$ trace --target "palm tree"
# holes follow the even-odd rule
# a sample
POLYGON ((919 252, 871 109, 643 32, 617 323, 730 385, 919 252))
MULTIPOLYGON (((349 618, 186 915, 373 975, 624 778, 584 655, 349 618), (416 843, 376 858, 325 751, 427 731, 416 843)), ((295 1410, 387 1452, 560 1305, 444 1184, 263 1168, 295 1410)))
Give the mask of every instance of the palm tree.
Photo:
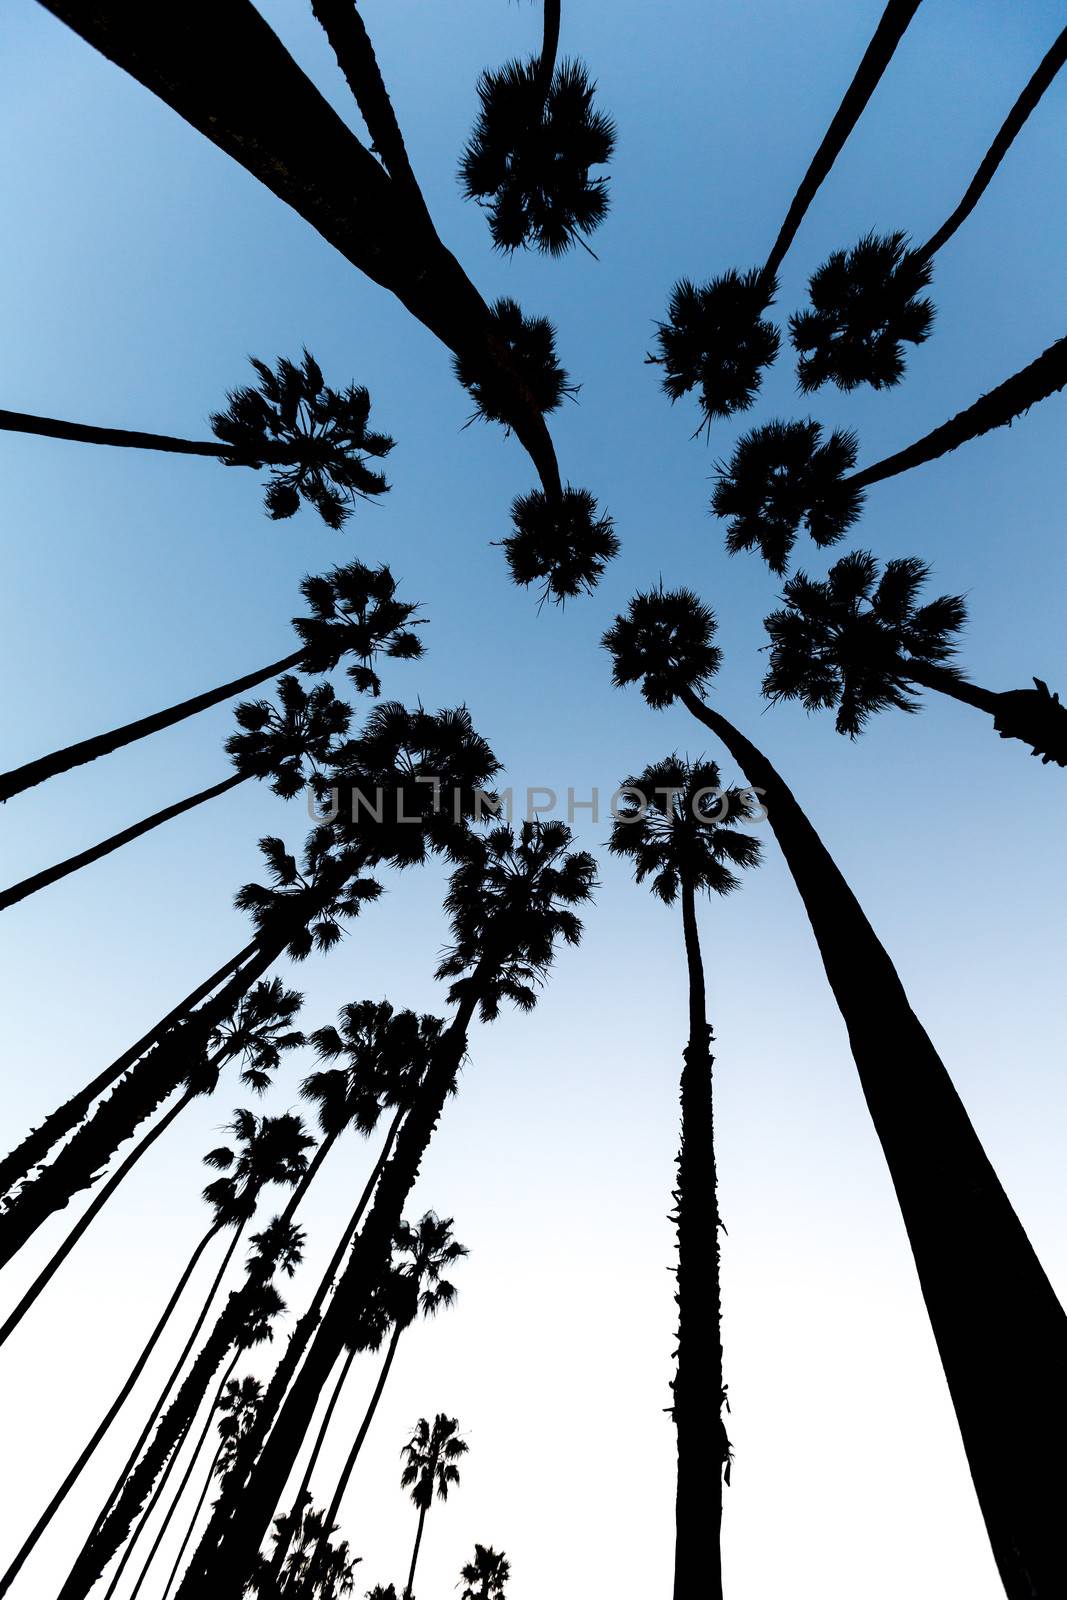
POLYGON ((405 1462, 401 1476, 401 1487, 410 1489, 411 1497, 419 1512, 416 1536, 408 1578, 404 1593, 404 1600, 412 1600, 414 1575, 427 1512, 432 1503, 435 1491, 438 1499, 446 1501, 450 1486, 459 1486, 460 1478, 457 1463, 468 1450, 468 1444, 458 1436, 458 1421, 438 1412, 431 1427, 426 1418, 420 1418, 402 1453, 405 1462))
POLYGON ((723 1478, 729 1474, 730 1449, 722 1414, 724 1400, 719 1241, 720 1219, 714 1139, 712 1031, 708 1022, 696 903, 699 892, 725 895, 741 885, 736 869, 757 865, 761 853, 756 837, 736 830, 748 807, 740 791, 723 788, 717 765, 706 761, 691 763, 673 755, 624 781, 609 846, 612 853, 631 859, 638 883, 650 878, 652 891, 667 906, 680 900, 689 985, 689 1032, 681 1078, 681 1138, 677 1166, 676 1210, 679 1331, 672 1409, 677 1433, 676 1553, 674 1595, 679 1600, 701 1591, 721 1600, 720 1534, 723 1478))
POLYGON ((347 671, 360 692, 380 693, 380 683, 372 668, 378 654, 397 659, 414 659, 422 654, 422 643, 412 629, 422 623, 414 615, 419 605, 396 599, 396 583, 387 565, 371 569, 357 560, 321 575, 304 577, 300 589, 310 608, 310 615, 292 619, 302 644, 297 650, 249 674, 146 717, 52 753, 0 775, 0 801, 175 724, 257 686, 275 675, 297 669, 312 675, 332 671, 346 655, 356 658, 347 671))
POLYGON ((514 499, 511 511, 514 532, 502 541, 513 581, 521 587, 541 582, 541 603, 550 598, 560 604, 595 587, 609 562, 621 548, 610 515, 598 516, 597 500, 585 489, 574 489, 568 484, 561 497, 549 499, 539 489, 514 499))
POLYGON ((882 571, 871 553, 856 550, 835 564, 823 583, 798 572, 783 588, 784 607, 764 619, 770 642, 770 665, 762 686, 770 701, 800 700, 808 710, 837 707, 836 730, 855 739, 871 715, 890 705, 909 712, 919 709, 911 691, 917 686, 935 690, 990 714, 1002 738, 1022 738, 1043 761, 1067 766, 1067 711, 1038 678, 1035 689, 996 693, 970 683, 952 662, 957 646, 954 636, 966 623, 966 608, 963 596, 941 596, 920 606, 916 601, 931 569, 917 558, 890 560, 882 571))
MULTIPOLYGON (((166 1328, 203 1252, 218 1233, 229 1227, 233 1235, 179 1360, 161 1398, 160 1406, 196 1339, 265 1183, 295 1182, 306 1163, 297 1119, 292 1117, 256 1119, 250 1112, 237 1112, 230 1126, 238 1147, 237 1153, 229 1146, 219 1146, 205 1156, 205 1162, 228 1175, 209 1184, 203 1194, 213 1213, 211 1224, 192 1253, 163 1312, 113 1402, 0 1581, 0 1596, 8 1589, 124 1405, 166 1328)), ((158 1405, 148 1428, 158 1414, 158 1405)))
POLYGON ((702 696, 718 664, 714 615, 689 591, 638 595, 605 636, 618 686, 638 682, 651 706, 680 702, 727 747, 761 800, 805 907, 843 1019, 870 1112, 890 1170, 995 1559, 1011 1599, 1061 1589, 1067 1577, 1060 1531, 1063 1473, 1046 1465, 1061 1460, 1058 1444, 1067 1423, 1067 1395, 1061 1379, 1067 1357, 1067 1319, 926 1032, 914 1014, 892 963, 838 869, 788 787, 764 755, 702 696), (989 1405, 990 1374, 1003 1369, 1018 1376, 996 1407, 989 1405))
POLYGON ((458 862, 446 900, 454 940, 437 973, 453 980, 448 997, 457 1005, 453 1020, 441 1037, 376 1188, 375 1196, 336 1291, 268 1435, 247 1486, 221 1531, 217 1546, 190 1568, 183 1591, 190 1596, 207 1581, 222 1589, 246 1570, 269 1524, 319 1396, 342 1349, 349 1328, 370 1301, 397 1226, 466 1051, 467 1031, 476 1011, 486 1022, 494 1019, 505 999, 523 1010, 532 1009, 553 962, 556 942, 577 945, 583 929, 573 907, 590 900, 595 883, 595 861, 587 853, 570 851, 571 831, 560 822, 524 823, 517 835, 508 827, 493 828, 486 836, 451 837, 458 862))
POLYGON ((466 1585, 459 1600, 503 1600, 505 1586, 510 1576, 510 1564, 505 1554, 495 1552, 492 1548, 476 1543, 474 1561, 465 1565, 461 1570, 461 1579, 466 1585))
POLYGON ((806 422, 772 422, 749 432, 738 441, 729 463, 719 463, 711 505, 716 515, 730 519, 725 542, 730 555, 757 547, 773 573, 784 574, 802 521, 816 546, 823 547, 838 542, 859 516, 863 500, 856 479, 843 476, 856 463, 857 439, 850 433, 836 429, 824 443, 820 425, 810 419, 806 422))
POLYGON ((338 1529, 330 1523, 325 1514, 308 1506, 298 1513, 291 1527, 289 1519, 279 1518, 273 1531, 276 1548, 269 1562, 259 1556, 244 1592, 269 1600, 334 1600, 338 1596, 352 1594, 355 1585, 354 1570, 362 1558, 351 1556, 348 1541, 333 1542, 338 1529), (280 1582, 275 1573, 278 1543, 283 1539, 289 1555, 280 1569, 280 1582))
MULTIPOLYGON (((556 411, 566 397, 574 398, 579 390, 559 363, 555 345, 555 332, 547 317, 526 317, 515 300, 504 297, 495 302, 490 311, 493 338, 506 352, 511 366, 518 373, 533 406, 543 415, 556 411)), ((480 354, 475 360, 459 355, 453 361, 455 376, 476 403, 475 415, 510 429, 513 402, 510 385, 499 367, 480 354)))
POLYGON ((395 1585, 390 1584, 388 1585, 377 1585, 371 1590, 366 1593, 365 1600, 397 1600, 395 1585))
POLYGON ((835 251, 811 278, 809 287, 812 309, 790 317, 791 340, 801 356, 797 370, 801 389, 809 393, 829 380, 847 392, 865 381, 877 389, 899 383, 904 371, 903 342, 923 343, 933 322, 933 306, 917 295, 931 282, 933 257, 951 239, 974 210, 1020 131, 1067 59, 1067 31, 1062 30, 1007 115, 958 206, 921 248, 909 249, 902 231, 881 237, 870 234, 849 251, 835 251))

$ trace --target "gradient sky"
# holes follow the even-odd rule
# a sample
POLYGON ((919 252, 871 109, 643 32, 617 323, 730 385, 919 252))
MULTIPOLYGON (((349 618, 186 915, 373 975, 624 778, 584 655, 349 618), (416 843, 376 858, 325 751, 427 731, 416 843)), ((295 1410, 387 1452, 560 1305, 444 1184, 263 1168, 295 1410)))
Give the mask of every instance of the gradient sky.
MULTIPOLYGON (((988 718, 948 701, 879 717, 856 745, 796 707, 766 711, 759 696, 761 623, 780 587, 755 555, 728 558, 708 505, 714 463, 754 421, 808 414, 858 430, 862 464, 917 438, 1063 336, 1065 83, 1047 95, 978 211, 936 262, 937 327, 896 392, 799 399, 785 358, 750 415, 694 441, 695 406, 668 406, 644 357, 673 280, 758 264, 880 14, 881 0, 678 0, 668 8, 567 0, 562 49, 585 56, 620 130, 610 214, 590 257, 501 259, 454 181, 481 68, 537 47, 538 10, 497 0, 369 0, 364 10, 438 228, 488 298, 507 293, 556 322, 563 362, 583 388, 552 424, 565 475, 613 512, 624 549, 595 595, 554 611, 510 585, 500 549, 511 499, 534 483, 518 444, 477 422, 433 338, 253 179, 29 0, 9 0, 0 19, 0 405, 194 437, 255 356, 314 352, 331 383, 366 382, 376 424, 396 436, 390 495, 334 535, 310 512, 268 523, 255 476, 202 462, 0 435, 0 658, 4 768, 212 685, 285 654, 301 576, 354 556, 387 561, 428 618, 425 661, 389 665, 386 694, 435 706, 466 702, 516 784, 604 789, 672 749, 719 756, 681 709, 658 715, 612 686, 598 636, 638 585, 690 583, 718 610, 726 662, 714 694, 788 776, 886 944, 1055 1283, 1066 1293, 1062 775, 996 738, 988 718)), ((602 852, 609 826, 583 817, 582 842, 601 851, 603 881, 581 950, 565 952, 535 1014, 481 1028, 407 1214, 434 1207, 469 1247, 456 1310, 408 1336, 343 1512, 363 1589, 405 1576, 416 1515, 398 1487, 400 1446, 419 1415, 455 1414, 471 1446, 459 1492, 430 1515, 417 1587, 424 1600, 450 1595, 476 1539, 509 1553, 512 1600, 645 1600, 669 1592, 673 1482, 669 1204, 685 994, 679 923, 602 852)), ((730 1600, 993 1599, 1000 1593, 884 1164, 804 915, 774 845, 741 894, 702 911, 716 1047, 729 1421, 736 1457, 723 1534, 730 1600)), ((0 931, 6 1148, 247 938, 232 892, 260 872, 257 836, 303 837, 303 811, 249 785, 5 914, 0 931)), ((3 1555, 14 1550, 121 1380, 205 1222, 199 1158, 244 1093, 230 1082, 166 1136, 0 1355, 5 1414, 3 1555)), ((989 689, 1067 683, 1062 610, 1065 404, 1060 397, 951 457, 873 489, 853 544, 934 563, 936 592, 967 592, 971 615, 962 662, 989 689)), ((778 310, 786 316, 821 259, 873 227, 926 237, 956 203, 1003 115, 1063 21, 1053 1, 927 0, 786 261, 778 310)), ((225 774, 225 707, 16 799, 2 816, 0 881, 10 882, 225 774)), ((441 872, 399 878, 334 955, 285 974, 306 993, 309 1029, 363 996, 440 1011, 441 872)), ((23 1575, 17 1600, 53 1593, 138 1427, 134 1406, 23 1575)), ((319 31, 301 0, 272 0, 260 7, 341 113, 359 125, 319 31)), ((308 1200, 309 1264, 322 1260, 371 1155, 352 1140, 308 1200)), ((58 1217, 4 1275, 6 1305, 70 1226, 58 1217)), ((285 1065, 264 1108, 295 1107, 305 1054, 285 1065)), ((354 1427, 375 1379, 373 1359, 358 1367, 343 1413, 354 1427)), ((989 1373, 991 1406, 1012 1388, 1006 1371, 989 1373)), ((163 1355, 138 1393, 146 1407, 167 1364, 163 1355)), ((799 561, 820 574, 833 558, 805 546, 799 561)))

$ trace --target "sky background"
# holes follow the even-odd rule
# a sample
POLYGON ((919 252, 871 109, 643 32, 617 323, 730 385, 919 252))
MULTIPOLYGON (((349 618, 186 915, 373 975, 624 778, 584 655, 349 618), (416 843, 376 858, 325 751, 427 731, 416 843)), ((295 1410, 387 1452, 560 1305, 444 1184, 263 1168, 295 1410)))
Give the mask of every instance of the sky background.
MULTIPOLYGON (((604 791, 671 749, 720 756, 682 709, 658 715, 612 685, 598 637, 638 585, 690 583, 718 612, 726 658, 715 701, 769 753, 806 807, 892 955, 1057 1288, 1066 1293, 1062 776, 996 736, 988 718, 949 701, 879 717, 855 745, 794 706, 764 711, 760 625, 781 587, 755 555, 728 558, 708 504, 714 465, 746 428, 780 414, 855 427, 863 465, 917 438, 1063 336, 1065 84, 1049 92, 975 215, 936 261, 937 327, 897 391, 801 399, 783 356, 753 412, 695 441, 696 404, 668 405, 644 359, 673 281, 759 264, 878 18, 880 0, 680 0, 668 7, 567 0, 561 48, 585 57, 619 129, 609 217, 590 256, 500 258, 454 179, 482 68, 539 47, 539 10, 523 1, 367 0, 366 18, 438 228, 488 299, 505 293, 556 323, 562 360, 582 391, 551 423, 564 475, 612 511, 624 548, 595 595, 556 611, 510 585, 498 540, 534 475, 518 444, 478 422, 431 335, 240 168, 29 0, 9 0, 0 19, 0 403, 13 409, 198 437, 247 362, 312 349, 332 384, 367 383, 376 425, 395 435, 390 494, 332 534, 309 509, 281 525, 264 519, 256 476, 200 461, 0 435, 0 734, 5 768, 256 668, 290 650, 300 577, 354 557, 387 562, 428 619, 424 662, 387 664, 386 695, 437 707, 466 702, 515 784, 604 791)), ((408 1335, 342 1513, 363 1589, 405 1577, 417 1515, 399 1488, 400 1448, 419 1415, 454 1414, 471 1446, 459 1491, 430 1513, 416 1588, 421 1600, 450 1595, 477 1539, 509 1554, 512 1600, 666 1595, 672 1559, 670 1199, 686 991, 679 924, 603 852, 610 827, 579 812, 581 843, 600 851, 602 882, 581 949, 564 953, 534 1015, 473 1030, 460 1096, 448 1109, 407 1214, 437 1209, 470 1249, 455 1310, 408 1335)), ((701 912, 716 1044, 729 1423, 736 1456, 723 1530, 730 1600, 993 1599, 1000 1593, 887 1174, 804 914, 773 843, 742 893, 701 912)), ((299 845, 307 818, 248 785, 6 913, 0 926, 5 1149, 246 941, 231 895, 262 872, 255 839, 269 831, 299 845)), ((200 1158, 246 1093, 231 1079, 171 1131, 100 1219, 0 1356, 6 1449, 0 1556, 13 1552, 116 1390, 205 1224, 200 1158)), ((1062 606, 1065 400, 1059 397, 953 456, 873 488, 852 544, 933 563, 935 592, 967 592, 971 615, 961 662, 984 687, 1067 686, 1062 606)), ((778 308, 784 321, 817 264, 873 227, 927 237, 954 206, 1006 111, 1063 22, 1052 1, 927 0, 787 258, 778 308)), ((225 775, 226 706, 15 799, 1 819, 0 881, 12 882, 225 775)), ((439 1012, 442 872, 400 876, 334 955, 282 973, 304 992, 309 1030, 364 996, 439 1012)), ((14 1591, 18 1600, 54 1594, 167 1369, 167 1346, 14 1591)), ((306 1204, 309 1271, 290 1297, 295 1312, 374 1156, 355 1138, 332 1159, 306 1204)), ((344 84, 302 0, 261 4, 299 62, 358 131, 344 84)), ((377 1374, 374 1358, 358 1364, 318 1486, 323 1500, 377 1374)), ((10 1304, 71 1225, 55 1217, 3 1276, 10 1304)), ((262 1109, 297 1108, 305 1054, 289 1058, 262 1109)), ((835 557, 806 544, 799 563, 820 575, 835 557)), ((991 1406, 1012 1389, 1005 1371, 989 1373, 991 1406)))

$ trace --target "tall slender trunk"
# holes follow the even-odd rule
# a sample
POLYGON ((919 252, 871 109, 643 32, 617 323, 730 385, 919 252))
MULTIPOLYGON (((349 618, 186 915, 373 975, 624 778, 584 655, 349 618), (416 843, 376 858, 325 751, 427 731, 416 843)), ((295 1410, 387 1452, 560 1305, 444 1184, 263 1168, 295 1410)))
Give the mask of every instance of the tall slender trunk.
MULTIPOLYGON (((458 1071, 466 1046, 466 1033, 480 994, 477 973, 451 1025, 445 1034, 396 1139, 395 1151, 383 1170, 371 1208, 335 1292, 250 1475, 246 1490, 235 1504, 215 1556, 205 1567, 210 1592, 226 1598, 239 1593, 272 1517, 321 1392, 352 1325, 367 1304, 388 1258, 390 1243, 458 1071)), ((194 1593, 188 1572, 182 1592, 194 1593)))
POLYGON ((957 207, 917 254, 928 260, 948 242, 974 210, 1014 141, 1067 59, 1067 27, 1054 42, 1011 109, 957 207))
POLYGON ((248 779, 250 774, 235 773, 220 782, 170 805, 83 851, 25 879, 0 892, 0 912, 132 842, 171 820, 229 791, 248 779))
POLYGON ((233 452, 220 441, 194 441, 172 436, 125 429, 101 427, 8 410, 0 409, 0 430, 26 433, 77 442, 152 450, 205 457, 222 457, 233 452))
POLYGON ((723 1477, 730 1455, 722 1414, 724 1396, 720 1282, 719 1219, 713 1116, 711 1032, 707 1019, 704 976, 692 883, 683 876, 681 892, 682 916, 689 984, 689 1035, 681 1078, 681 1132, 676 1191, 678 1347, 672 1406, 677 1436, 677 1471, 674 1600, 722 1600, 720 1540, 723 1477))
MULTIPOLYGON (((309 1486, 336 1407, 357 1353, 357 1346, 353 1343, 343 1362, 336 1382, 327 1404, 300 1484, 294 1497, 288 1520, 278 1535, 275 1549, 271 1555, 270 1570, 276 1581, 280 1578, 281 1571, 305 1507, 309 1500, 309 1486)), ((328 1521, 324 1536, 328 1537, 328 1521)))
POLYGON ((408 1579, 405 1589, 403 1600, 412 1600, 414 1578, 427 1510, 427 1506, 421 1506, 420 1510, 416 1535, 408 1579))
POLYGON ((53 752, 0 775, 0 801, 4 801, 48 779, 90 762, 224 702, 278 674, 299 667, 306 652, 301 648, 262 668, 150 715, 53 752))
POLYGON ((7 1193, 25 1178, 42 1159, 86 1114, 95 1099, 121 1077, 124 1072, 174 1025, 183 1019, 225 979, 255 953, 260 943, 258 938, 253 940, 189 994, 171 1011, 88 1084, 50 1114, 38 1128, 31 1130, 16 1148, 0 1161, 0 1193, 7 1193))
POLYGON ((128 1174, 146 1152, 167 1129, 194 1096, 195 1091, 189 1089, 134 1148, 103 1187, 44 1267, 0 1329, 0 1346, 4 1343, 17 1326, 103 1207, 128 1174))
POLYGON ((783 780, 763 755, 720 714, 687 690, 680 696, 691 713, 724 743, 760 795, 805 908, 848 1033, 862 1088, 890 1171, 994 1555, 1009 1600, 1044 1600, 1067 1593, 1067 1546, 1061 1533, 1067 1485, 1062 1442, 1067 1433, 1067 1319, 939 1057, 910 1006, 898 975, 846 882, 783 780))
POLYGON ((905 685, 909 682, 943 693, 991 715, 1000 737, 1020 740, 1045 762, 1067 767, 1067 709, 1040 679, 1033 679, 1035 688, 998 692, 988 691, 957 677, 936 665, 907 660, 900 673, 905 685))
MULTIPOLYGON (((226 1387, 237 1369, 237 1364, 245 1353, 238 1348, 234 1353, 234 1359, 222 1374, 218 1389, 214 1393, 214 1399, 208 1409, 202 1431, 189 1458, 189 1463, 182 1477, 170 1506, 166 1507, 166 1514, 157 1533, 136 1582, 130 1592, 130 1600, 135 1600, 141 1592, 141 1587, 147 1577, 160 1545, 166 1537, 166 1532, 173 1521, 174 1514, 181 1504, 182 1494, 186 1493, 189 1483, 209 1434, 214 1420, 214 1415, 219 1407, 219 1401, 226 1392, 226 1387)), ((138 1541, 138 1537, 163 1493, 172 1468, 178 1461, 178 1455, 181 1450, 181 1442, 177 1449, 168 1461, 146 1509, 136 1532, 128 1545, 110 1586, 103 1600, 110 1600, 118 1581, 118 1574, 122 1573, 123 1566, 130 1556, 130 1551, 138 1541)), ((199 1513, 202 1502, 198 1502, 194 1517, 199 1513)), ((210 1470, 214 1470, 214 1463, 210 1470)), ((219 1451, 223 1446, 219 1445, 219 1451)))
POLYGON ((377 1161, 317 1288, 310 1305, 295 1327, 253 1418, 247 1434, 242 1440, 211 1517, 184 1578, 180 1594, 193 1593, 202 1594, 201 1577, 209 1568, 246 1483, 268 1430, 280 1408, 299 1364, 310 1343, 328 1295, 388 1160, 405 1113, 397 1110, 377 1161))
POLYGON ((222 1454, 224 1444, 220 1442, 212 1461, 207 1478, 204 1484, 162 1594, 161 1600, 167 1600, 180 1569, 181 1563, 190 1542, 203 1506, 206 1500, 222 1454))
POLYGON ((920 0, 889 0, 855 74, 795 195, 763 271, 766 281, 775 278, 800 226, 806 212, 871 98, 903 35, 919 7, 920 0))
POLYGON ((1067 385, 1067 338, 1061 338, 1026 367, 990 391, 973 404, 908 447, 846 478, 845 482, 859 489, 889 478, 931 461, 996 428, 1010 424, 1014 418, 1067 385))
POLYGON ((164 1310, 111 1406, 43 1512, 31 1532, 0 1580, 0 1596, 7 1593, 12 1583, 118 1414, 134 1387, 165 1328, 206 1247, 219 1231, 217 1223, 207 1230, 195 1248, 164 1310))
POLYGON ((550 91, 556 64, 561 26, 561 0, 543 0, 543 26, 542 47, 537 69, 537 80, 542 99, 546 100, 550 91))

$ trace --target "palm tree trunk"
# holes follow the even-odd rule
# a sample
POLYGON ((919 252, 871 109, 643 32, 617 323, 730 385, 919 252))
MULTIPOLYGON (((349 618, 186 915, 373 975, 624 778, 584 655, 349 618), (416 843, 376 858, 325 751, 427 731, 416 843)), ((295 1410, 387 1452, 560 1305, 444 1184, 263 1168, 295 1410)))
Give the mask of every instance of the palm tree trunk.
POLYGON ((994 429, 1011 423, 1014 418, 1067 385, 1067 338, 1061 338, 1032 363, 983 396, 972 405, 908 447, 843 480, 858 490, 933 460, 994 429))
MULTIPOLYGON (((234 1504, 232 1516, 204 1570, 208 1592, 237 1593, 267 1530, 302 1440, 310 1424, 319 1395, 356 1320, 366 1305, 388 1259, 390 1242, 451 1089, 466 1048, 467 1029, 478 1002, 480 973, 476 973, 450 1027, 446 1031, 397 1137, 394 1152, 382 1171, 375 1197, 334 1294, 249 1477, 247 1489, 234 1504)), ((195 1569, 190 1567, 181 1594, 198 1592, 190 1581, 195 1569)))
POLYGON ((208 1474, 167 1581, 160 1600, 167 1600, 178 1574, 184 1556, 215 1475, 224 1445, 221 1441, 213 1458, 208 1474))
POLYGON ((6 1341, 80 1239, 96 1216, 124 1179, 145 1153, 167 1129, 194 1096, 194 1090, 189 1090, 134 1148, 103 1187, 34 1281, 0 1329, 0 1347, 6 1341))
POLYGON ((206 1247, 219 1230, 214 1224, 203 1236, 195 1248, 164 1310, 114 1401, 6 1571, 0 1579, 0 1596, 5 1595, 27 1559, 132 1391, 165 1328, 206 1247))
MULTIPOLYGON (((243 1352, 238 1347, 222 1378, 209 1408, 204 1424, 176 1493, 164 1517, 141 1571, 127 1600, 134 1600, 141 1588, 183 1496, 209 1434, 216 1411, 243 1352)), ((129 1543, 104 1600, 110 1600, 123 1567, 153 1509, 157 1505, 166 1485, 172 1468, 176 1464, 181 1447, 180 1442, 178 1447, 171 1456, 135 1534, 129 1543)))
POLYGON ((901 671, 902 679, 945 694, 990 714, 1001 737, 1016 739, 1026 744, 1044 762, 1067 766, 1067 709, 1040 679, 1034 678, 1034 688, 995 693, 978 687, 934 664, 908 661, 901 671))
POLYGON ((234 773, 226 779, 167 807, 89 848, 0 892, 0 907, 1 911, 106 856, 169 821, 231 790, 248 778, 250 774, 234 773))
POLYGON ((283 1532, 279 1532, 275 1549, 271 1557, 270 1570, 276 1581, 279 1577, 305 1506, 309 1499, 309 1485, 336 1407, 357 1353, 357 1346, 353 1344, 346 1356, 321 1420, 320 1426, 299 1487, 293 1501, 289 1518, 283 1532))
POLYGON ((849 87, 795 195, 773 248, 763 269, 763 277, 768 281, 776 277, 807 210, 871 98, 899 43, 918 8, 920 0, 889 0, 849 87))
POLYGON ((378 1159, 307 1310, 297 1324, 257 1409, 247 1434, 243 1439, 214 1510, 185 1576, 179 1596, 188 1592, 203 1593, 199 1575, 208 1570, 251 1471, 266 1434, 284 1399, 296 1370, 312 1338, 328 1295, 388 1160, 405 1113, 398 1110, 389 1129, 378 1159))
POLYGON ((405 1588, 403 1600, 412 1600, 414 1576, 422 1537, 427 1508, 423 1505, 420 1510, 416 1535, 407 1584, 405 1588))
POLYGON ((94 1099, 108 1088, 174 1024, 183 1019, 225 979, 255 953, 260 943, 257 937, 183 999, 179 1004, 92 1081, 49 1115, 39 1127, 31 1130, 18 1146, 0 1162, 0 1194, 8 1192, 25 1179, 46 1154, 85 1116, 94 1099))
POLYGON ((4 801, 48 779, 90 762, 224 702, 278 674, 299 667, 306 653, 302 648, 262 668, 150 715, 56 751, 0 775, 0 801, 4 801))
POLYGON ((973 684, 938 665, 920 662, 906 658, 901 666, 900 677, 905 687, 910 684, 917 684, 944 694, 991 715, 995 715, 1000 695, 973 684))
POLYGON ((85 443, 152 450, 205 457, 222 457, 232 454, 231 448, 218 441, 194 441, 165 435, 83 424, 18 412, 0 409, 0 430, 25 433, 85 443))
POLYGON ((682 878, 681 902, 689 985, 689 1034, 681 1080, 681 1140, 677 1162, 676 1223, 678 1247, 677 1300, 679 1313, 677 1367, 673 1388, 673 1413, 677 1435, 677 1472, 674 1600, 722 1600, 720 1541, 723 1477, 730 1453, 722 1416, 724 1392, 721 1323, 719 1220, 713 1117, 711 1031, 707 1019, 704 976, 692 883, 682 878))
POLYGON ((538 86, 543 100, 547 100, 555 70, 561 26, 561 0, 543 0, 543 33, 542 48, 537 69, 538 86))
POLYGON ((725 719, 688 690, 680 696, 691 713, 723 742, 756 788, 807 911, 830 984, 845 1022, 864 1094, 889 1167, 994 1555, 1009 1600, 1067 1594, 1067 1547, 1062 1536, 1062 1510, 1067 1490, 1062 1442, 1067 1432, 1067 1320, 939 1057, 911 1008, 897 973, 846 882, 789 789, 765 757, 725 719))
POLYGON ((974 210, 1014 141, 1067 59, 1067 29, 1063 29, 1037 68, 1002 125, 958 206, 917 254, 927 261, 949 241, 974 210))

